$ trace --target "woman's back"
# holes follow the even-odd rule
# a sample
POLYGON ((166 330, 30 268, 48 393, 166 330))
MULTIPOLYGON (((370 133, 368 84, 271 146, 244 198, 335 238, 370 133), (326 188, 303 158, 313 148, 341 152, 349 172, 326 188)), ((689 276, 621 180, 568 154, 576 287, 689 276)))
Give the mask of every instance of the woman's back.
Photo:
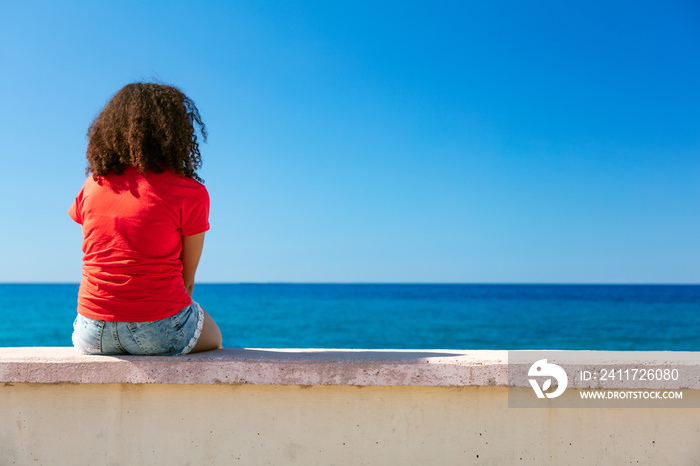
POLYGON ((208 230, 209 198, 205 187, 195 180, 166 171, 159 174, 142 172, 129 166, 122 175, 111 174, 94 179, 89 176, 69 212, 72 218, 83 226, 83 278, 80 289, 78 310, 81 315, 95 319, 139 322, 163 319, 176 313, 190 302, 182 278, 182 263, 180 259, 183 236, 191 236, 208 230))

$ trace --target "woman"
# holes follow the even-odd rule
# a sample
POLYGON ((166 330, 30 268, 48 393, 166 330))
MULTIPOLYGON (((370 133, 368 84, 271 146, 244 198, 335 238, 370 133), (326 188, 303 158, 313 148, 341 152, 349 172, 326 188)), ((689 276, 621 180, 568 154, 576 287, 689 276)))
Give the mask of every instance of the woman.
POLYGON ((83 275, 78 296, 78 315, 74 323, 73 343, 77 350, 88 354, 179 355, 221 348, 221 334, 216 323, 200 305, 192 300, 195 274, 202 251, 205 233, 209 228, 209 195, 195 170, 202 166, 195 124, 206 141, 205 128, 194 102, 175 87, 151 83, 133 83, 122 88, 107 104, 88 129, 87 170, 88 177, 69 211, 71 218, 82 225, 83 275))

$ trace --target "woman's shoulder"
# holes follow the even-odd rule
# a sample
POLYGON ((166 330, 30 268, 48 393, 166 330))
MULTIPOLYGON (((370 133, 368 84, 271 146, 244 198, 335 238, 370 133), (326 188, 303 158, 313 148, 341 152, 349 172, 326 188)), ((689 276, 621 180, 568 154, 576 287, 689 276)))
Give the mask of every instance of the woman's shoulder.
POLYGON ((187 199, 208 199, 209 194, 205 186, 197 180, 166 170, 162 173, 157 174, 153 173, 146 173, 142 176, 145 181, 143 188, 158 197, 166 200, 170 203, 176 203, 187 202, 187 199))
POLYGON ((206 191, 204 184, 192 178, 167 170, 159 174, 149 174, 152 179, 156 179, 175 187, 187 190, 201 190, 206 191))

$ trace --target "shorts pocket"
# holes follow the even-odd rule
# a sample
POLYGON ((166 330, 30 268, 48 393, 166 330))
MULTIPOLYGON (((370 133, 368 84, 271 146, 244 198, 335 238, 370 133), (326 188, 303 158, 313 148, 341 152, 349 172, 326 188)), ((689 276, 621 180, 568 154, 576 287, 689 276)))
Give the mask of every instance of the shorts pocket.
POLYGON ((87 318, 79 314, 76 318, 73 325, 74 329, 72 336, 72 341, 75 348, 80 352, 86 354, 102 354, 102 339, 105 322, 103 321, 87 318))
POLYGON ((144 355, 162 355, 173 354, 182 348, 186 335, 180 324, 178 314, 171 317, 157 321, 145 322, 133 322, 128 324, 128 328, 135 342, 144 355))

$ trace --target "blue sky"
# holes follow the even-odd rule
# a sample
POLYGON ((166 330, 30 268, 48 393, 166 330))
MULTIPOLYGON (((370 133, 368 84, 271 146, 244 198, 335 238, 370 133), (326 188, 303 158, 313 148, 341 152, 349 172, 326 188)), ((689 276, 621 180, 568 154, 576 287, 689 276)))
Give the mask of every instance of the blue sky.
POLYGON ((4 2, 0 44, 0 134, 5 172, 0 191, 3 206, 1 282, 79 282, 81 229, 65 213, 84 181, 86 128, 112 94, 129 82, 154 79, 181 87, 198 105, 211 137, 203 149, 203 176, 212 198, 211 225, 198 275, 199 282, 457 282, 480 283, 700 283, 700 6, 691 0, 659 2, 134 2, 4 2))

